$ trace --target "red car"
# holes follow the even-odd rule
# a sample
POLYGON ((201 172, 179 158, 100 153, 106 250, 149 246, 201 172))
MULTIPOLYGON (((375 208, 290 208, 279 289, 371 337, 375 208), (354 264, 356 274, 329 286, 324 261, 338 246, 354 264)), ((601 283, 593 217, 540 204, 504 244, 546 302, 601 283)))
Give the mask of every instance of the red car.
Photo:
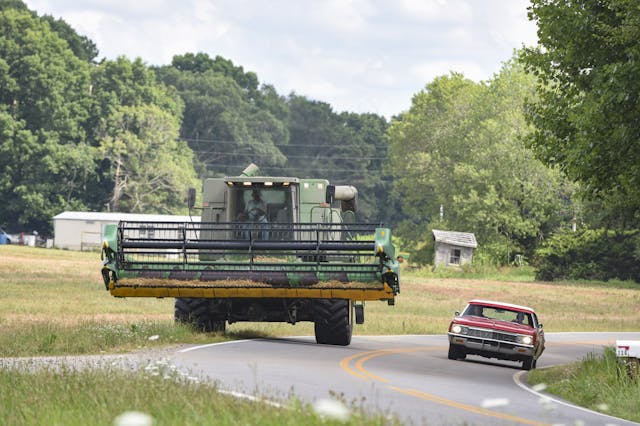
POLYGON ((535 368, 538 359, 545 349, 545 342, 543 329, 533 309, 522 306, 493 301, 479 300, 470 301, 462 313, 456 312, 456 316, 450 324, 448 333, 449 343, 448 359, 465 359, 467 355, 477 355, 485 357, 522 362, 522 369, 529 370, 535 368))

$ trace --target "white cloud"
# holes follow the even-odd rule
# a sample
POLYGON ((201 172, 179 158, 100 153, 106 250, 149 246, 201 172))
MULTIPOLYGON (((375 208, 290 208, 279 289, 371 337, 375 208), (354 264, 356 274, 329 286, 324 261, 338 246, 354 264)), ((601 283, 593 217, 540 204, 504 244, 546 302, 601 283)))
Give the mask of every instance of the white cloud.
POLYGON ((446 22, 468 22, 472 20, 473 14, 473 9, 469 2, 460 0, 402 0, 397 4, 406 15, 424 21, 434 21, 439 23, 446 22))
POLYGON ((449 75, 451 71, 462 73, 465 77, 475 81, 486 80, 490 77, 482 67, 482 66, 474 62, 456 61, 430 61, 416 64, 410 68, 411 75, 423 80, 425 85, 436 77, 444 75, 449 75))
POLYGON ((329 103, 338 111, 375 112, 389 117, 409 108, 412 97, 435 77, 457 71, 476 81, 489 79, 512 54, 515 48, 535 43, 535 25, 526 19, 527 0, 401 0, 396 2, 384 0, 337 0, 315 1, 283 0, 186 0, 179 2, 167 0, 25 0, 30 9, 62 18, 78 31, 93 40, 100 51, 100 57, 112 59, 122 54, 130 58, 140 57, 151 65, 169 64, 175 54, 204 52, 213 57, 220 55, 257 74, 262 83, 272 84, 280 94, 296 93, 329 103))
POLYGON ((326 1, 318 2, 321 22, 328 28, 347 33, 356 33, 362 31, 368 27, 368 20, 375 12, 375 10, 368 0, 330 0, 326 1))

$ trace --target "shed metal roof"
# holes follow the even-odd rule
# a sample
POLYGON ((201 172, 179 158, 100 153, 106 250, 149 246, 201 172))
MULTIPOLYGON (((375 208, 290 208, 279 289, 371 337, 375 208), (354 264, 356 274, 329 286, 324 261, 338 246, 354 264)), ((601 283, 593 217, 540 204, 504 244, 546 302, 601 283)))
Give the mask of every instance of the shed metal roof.
POLYGON ((436 230, 432 230, 434 240, 437 242, 449 244, 458 246, 476 248, 477 246, 477 242, 474 234, 465 232, 448 231, 436 230))
POLYGON ((173 222, 190 222, 192 221, 199 222, 201 217, 195 216, 167 215, 153 214, 137 214, 129 213, 107 212, 90 212, 66 211, 53 217, 53 219, 95 221, 106 221, 110 222, 127 221, 173 222))

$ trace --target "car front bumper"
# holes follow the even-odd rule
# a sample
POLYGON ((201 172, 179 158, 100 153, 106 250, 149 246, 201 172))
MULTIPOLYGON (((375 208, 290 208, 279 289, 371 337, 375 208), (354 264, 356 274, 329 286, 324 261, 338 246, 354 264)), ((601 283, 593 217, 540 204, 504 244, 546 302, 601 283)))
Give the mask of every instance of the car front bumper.
POLYGON ((467 354, 473 354, 480 355, 485 357, 512 360, 522 360, 529 357, 534 356, 535 352, 534 346, 496 339, 478 337, 452 333, 448 333, 449 341, 452 344, 463 348, 467 354))

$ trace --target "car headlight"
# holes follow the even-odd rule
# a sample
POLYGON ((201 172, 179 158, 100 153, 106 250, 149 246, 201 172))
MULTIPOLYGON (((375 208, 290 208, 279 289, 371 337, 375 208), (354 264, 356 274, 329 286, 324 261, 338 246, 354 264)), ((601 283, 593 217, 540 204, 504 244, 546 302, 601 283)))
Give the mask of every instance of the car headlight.
POLYGON ((460 334, 467 334, 468 330, 468 327, 463 326, 456 324, 452 326, 451 330, 453 333, 460 334))
POLYGON ((520 343, 527 345, 528 345, 532 344, 533 340, 531 336, 519 336, 520 343))

